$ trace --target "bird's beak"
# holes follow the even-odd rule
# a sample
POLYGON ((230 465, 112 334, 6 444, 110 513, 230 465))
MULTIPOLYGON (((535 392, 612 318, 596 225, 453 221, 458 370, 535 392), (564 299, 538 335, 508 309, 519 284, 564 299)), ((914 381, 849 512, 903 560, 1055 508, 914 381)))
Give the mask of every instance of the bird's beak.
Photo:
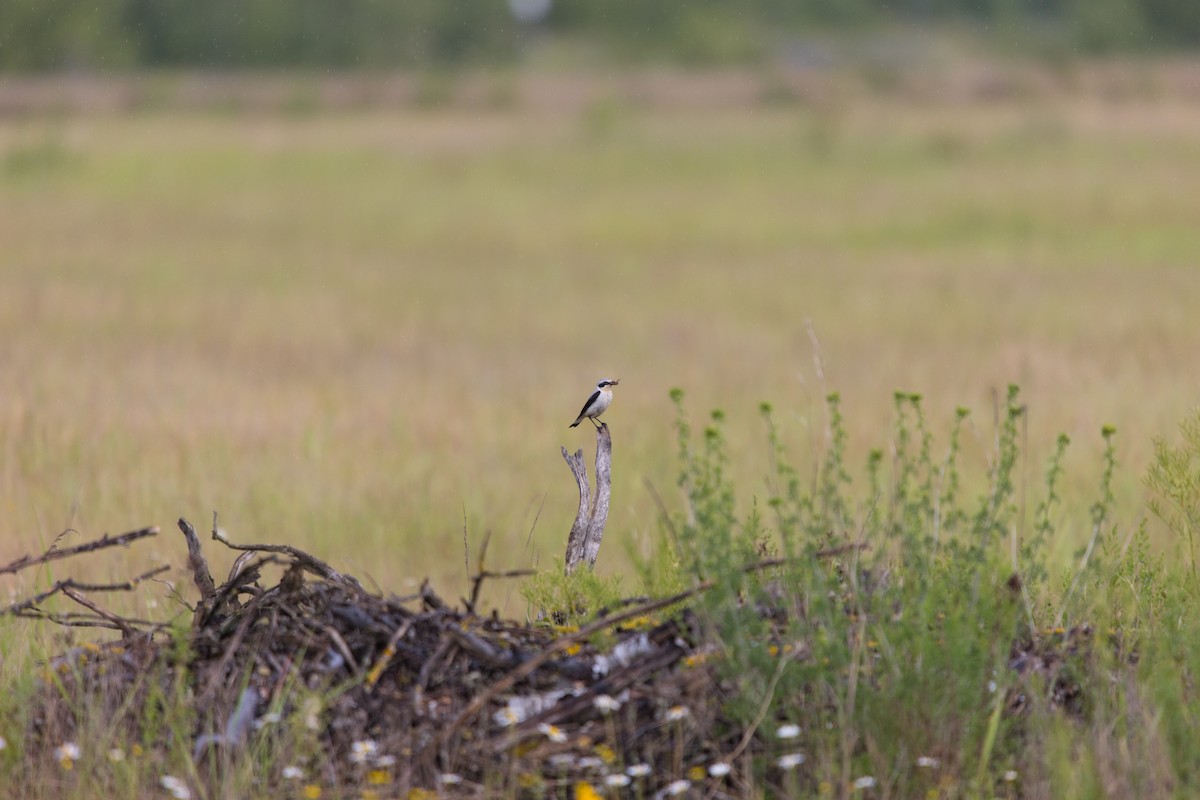
POLYGON ((618 379, 613 379, 611 382, 612 385, 618 385, 620 382, 620 380, 618 379))

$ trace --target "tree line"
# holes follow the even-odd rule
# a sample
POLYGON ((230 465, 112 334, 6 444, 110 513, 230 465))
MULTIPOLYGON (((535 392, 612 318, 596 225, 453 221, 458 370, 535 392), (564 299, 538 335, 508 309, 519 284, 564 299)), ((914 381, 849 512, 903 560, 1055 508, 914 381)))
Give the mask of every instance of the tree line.
POLYGON ((228 67, 232 68, 445 66, 515 62, 535 44, 556 38, 591 43, 593 49, 623 60, 662 60, 688 64, 747 63, 785 52, 787 43, 800 37, 901 25, 956 24, 1017 48, 1032 45, 1084 52, 1200 48, 1200 15, 1195 0, 739 0, 373 0, 0 0, 0 69, 10 71, 160 67, 228 67))

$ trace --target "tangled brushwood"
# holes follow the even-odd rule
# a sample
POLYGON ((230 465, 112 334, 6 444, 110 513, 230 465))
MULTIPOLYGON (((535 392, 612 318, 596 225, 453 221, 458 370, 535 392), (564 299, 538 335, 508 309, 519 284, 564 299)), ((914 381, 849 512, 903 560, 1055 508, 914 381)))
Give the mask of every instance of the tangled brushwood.
MULTIPOLYGON (((474 612, 480 585, 487 577, 509 577, 480 570, 463 608, 453 608, 425 585, 409 598, 370 594, 354 579, 293 546, 232 544, 214 525, 214 540, 243 551, 225 584, 215 584, 191 524, 178 521, 188 544, 190 570, 200 595, 190 626, 180 629, 117 615, 86 597, 97 590, 131 589, 163 568, 122 585, 100 586, 63 581, 7 611, 17 615, 115 629, 121 637, 109 643, 77 645, 48 663, 25 747, 31 760, 54 763, 60 743, 88 740, 88 729, 102 724, 110 741, 190 750, 198 781, 218 782, 233 765, 275 737, 282 758, 254 781, 263 789, 284 781, 289 755, 304 758, 303 738, 310 737, 307 772, 333 797, 370 783, 391 795, 422 788, 452 795, 572 792, 579 780, 597 783, 628 768, 650 793, 676 779, 697 759, 733 748, 716 731, 734 731, 720 719, 719 688, 712 670, 697 662, 693 620, 680 606, 687 594, 619 608, 578 629, 512 622, 474 612), (39 610, 47 598, 61 592, 86 606, 86 613, 52 615, 39 610), (180 697, 191 715, 185 726, 163 725, 180 697), (263 586, 263 567, 281 567, 279 583, 263 586), (190 742, 169 741, 171 731, 188 730, 190 742)), ((105 548, 153 536, 156 528, 94 542, 105 548)), ((91 552, 87 546, 53 554, 91 552)))

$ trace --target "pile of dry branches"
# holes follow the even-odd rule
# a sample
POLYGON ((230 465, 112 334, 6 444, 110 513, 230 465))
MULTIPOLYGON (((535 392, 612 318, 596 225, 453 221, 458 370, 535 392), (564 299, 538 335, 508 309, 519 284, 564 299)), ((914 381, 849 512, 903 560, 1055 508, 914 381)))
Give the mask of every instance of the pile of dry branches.
MULTIPOLYGON (((268 722, 306 718, 323 756, 313 769, 334 792, 358 786, 364 778, 363 751, 389 764, 387 793, 402 796, 412 788, 436 789, 445 794, 535 793, 566 796, 579 780, 600 782, 628 765, 650 765, 641 787, 651 793, 722 754, 747 750, 720 717, 720 688, 711 670, 696 657, 694 622, 681 605, 689 594, 629 605, 577 630, 508 621, 474 611, 483 580, 510 576, 481 571, 474 578, 472 597, 453 608, 425 585, 410 597, 379 596, 310 554, 286 545, 234 545, 217 527, 214 515, 213 539, 242 552, 223 585, 214 581, 192 525, 178 521, 188 548, 188 568, 199 596, 188 627, 119 616, 88 595, 131 589, 167 570, 165 565, 122 584, 94 585, 65 580, 0 612, 72 625, 102 626, 120 633, 112 642, 75 647, 53 660, 30 725, 26 753, 51 760, 54 746, 79 737, 84 707, 132 741, 146 741, 147 708, 169 697, 185 697, 193 712, 190 747, 197 765, 231 762, 262 736, 279 736, 288 726, 268 722), (45 601, 59 593, 73 600, 83 610, 68 614, 44 612, 45 601), (264 567, 278 564, 279 582, 264 586, 264 567)), ((159 530, 150 528, 14 561, 0 573, 154 537, 159 530)))

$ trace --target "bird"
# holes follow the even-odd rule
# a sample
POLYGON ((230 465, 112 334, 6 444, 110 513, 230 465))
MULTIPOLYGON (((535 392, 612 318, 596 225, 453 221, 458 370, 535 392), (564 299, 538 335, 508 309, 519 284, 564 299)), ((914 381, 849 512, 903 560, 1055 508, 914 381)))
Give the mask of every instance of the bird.
POLYGON ((577 427, 584 418, 590 419, 597 428, 601 426, 595 421, 610 405, 613 397, 611 387, 619 384, 619 379, 601 379, 596 385, 596 388, 584 405, 578 417, 569 427, 577 427))

